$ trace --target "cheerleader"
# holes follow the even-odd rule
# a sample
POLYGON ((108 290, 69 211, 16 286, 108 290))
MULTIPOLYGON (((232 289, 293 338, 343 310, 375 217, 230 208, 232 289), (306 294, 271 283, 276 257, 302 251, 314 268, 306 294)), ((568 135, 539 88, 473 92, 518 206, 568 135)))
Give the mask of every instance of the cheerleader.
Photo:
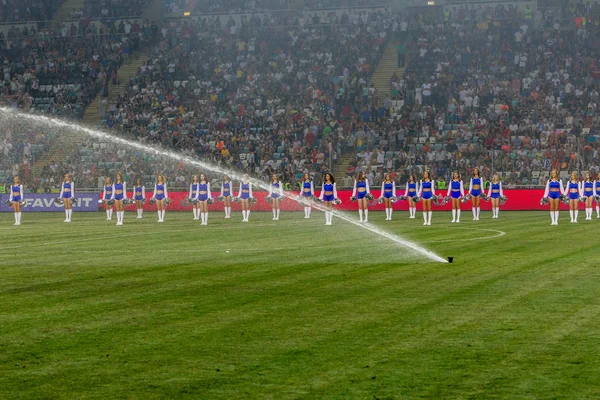
POLYGON ((75 196, 74 185, 70 174, 66 174, 64 180, 62 184, 60 193, 59 198, 63 200, 65 211, 66 216, 65 223, 71 223, 72 207, 72 200, 75 196))
POLYGON ((360 222, 364 222, 368 222, 368 200, 367 196, 370 192, 369 185, 368 181, 364 172, 360 172, 355 180, 353 190, 352 197, 357 199, 358 203, 359 213, 360 222), (363 211, 364 213, 364 221, 363 220, 363 211))
POLYGON ((488 193, 488 197, 490 197, 492 205, 492 210, 493 214, 492 218, 495 219, 499 218, 499 211, 500 199, 503 195, 502 183, 499 178, 498 174, 494 174, 490 186, 488 193))
POLYGON ((579 198, 581 195, 581 186, 577 176, 576 172, 572 172, 570 179, 567 183, 565 190, 563 194, 569 198, 569 205, 570 211, 571 223, 577 223, 579 198))
POLYGON ((473 176, 470 181, 469 189, 469 193, 471 196, 472 202, 472 206, 473 220, 478 222, 480 214, 480 203, 481 199, 480 197, 483 192, 483 181, 480 175, 479 169, 475 168, 473 171, 473 176))
POLYGON ((103 198, 106 211, 107 218, 107 222, 108 221, 112 220, 113 209, 112 205, 108 204, 108 200, 112 200, 113 196, 113 193, 114 189, 112 181, 110 177, 105 178, 105 183, 103 193, 103 198))
POLYGON ((435 182, 431 178, 429 170, 424 172, 423 178, 420 183, 419 197, 421 197, 421 201, 423 205, 424 226, 427 225, 431 225, 432 211, 432 199, 435 194, 435 182))
POLYGON ((414 219, 416 216, 416 202, 412 199, 418 195, 419 190, 415 176, 411 174, 406 185, 406 190, 404 196, 407 197, 409 208, 410 219, 414 219))
POLYGON ((586 172, 586 176, 585 180, 581 184, 581 190, 582 194, 586 199, 585 204, 586 220, 592 220, 593 212, 593 207, 592 203, 594 198, 594 187, 595 185, 593 180, 592 180, 590 172, 586 172))
POLYGON ((10 201, 14 210, 15 222, 14 226, 18 226, 21 225, 21 202, 23 199, 23 187, 18 176, 13 177, 13 183, 11 186, 11 192, 10 201))
POLYGON ((197 199, 200 206, 200 211, 201 225, 207 225, 208 219, 208 200, 212 198, 210 186, 210 182, 206 178, 205 174, 201 173, 200 176, 198 188, 198 195, 197 199))
MULTIPOLYGON (((194 175, 192 179, 192 183, 190 185, 189 199, 198 199, 199 180, 197 175, 194 175)), ((200 218, 200 204, 196 202, 197 203, 193 203, 193 220, 199 220, 200 218)))
POLYGON ((164 176, 159 175, 156 177, 156 181, 154 189, 154 199, 155 199, 158 216, 158 222, 160 223, 164 222, 165 212, 165 200, 168 199, 168 195, 166 182, 164 176))
POLYGON ((115 202, 115 207, 117 214, 117 226, 123 225, 124 215, 124 209, 123 200, 127 199, 126 186, 126 182, 124 182, 123 178, 121 173, 117 173, 113 187, 112 198, 115 202))
POLYGON ((396 197, 396 187, 395 183, 392 179, 391 174, 386 173, 384 177, 384 182, 383 180, 381 191, 385 206, 386 210, 386 221, 391 221, 392 219, 393 208, 393 204, 391 200, 392 197, 396 197))
POLYGON ((563 185, 558 176, 558 172, 555 170, 551 170, 550 178, 547 182, 544 197, 549 199, 551 219, 552 222, 551 225, 558 225, 559 212, 560 206, 560 195, 564 192, 563 185))
POLYGON ((221 187, 221 196, 223 199, 224 205, 225 219, 229 219, 231 212, 231 203, 232 185, 229 177, 225 174, 221 187))
MULTIPOLYGON (((595 181, 594 188, 594 196, 600 196, 600 172, 598 172, 597 176, 597 180, 595 181)), ((597 218, 600 218, 600 202, 596 201, 596 204, 597 218)))
POLYGON ((283 187, 281 183, 278 179, 277 175, 274 174, 272 177, 272 181, 270 185, 269 198, 270 196, 272 200, 272 204, 273 220, 278 222, 280 213, 280 203, 283 196, 283 187))
POLYGON ((249 214, 250 216, 249 200, 252 196, 252 184, 249 180, 249 175, 245 173, 240 184, 240 188, 238 197, 240 198, 242 206, 242 210, 243 218, 242 222, 248 222, 249 214))
POLYGON ((301 184, 301 189, 300 194, 302 201, 304 204, 305 219, 309 219, 311 212, 312 208, 311 203, 312 205, 312 200, 311 200, 314 195, 314 186, 309 173, 304 173, 301 184))
POLYGON ((145 187, 142 183, 142 179, 138 178, 135 183, 133 193, 134 191, 134 199, 136 203, 137 215, 137 219, 142 219, 143 213, 143 209, 145 197, 145 187))
POLYGON ((462 197, 464 197, 464 188, 463 181, 461 180, 459 172, 455 171, 453 174, 453 178, 448 187, 447 197, 450 197, 452 205, 452 219, 451 223, 460 223, 461 210, 460 206, 462 197))
POLYGON ((324 179, 321 192, 319 199, 323 201, 325 209, 326 225, 332 225, 332 216, 333 218, 332 204, 333 200, 337 198, 337 190, 336 186, 335 179, 330 173, 326 173, 324 179))

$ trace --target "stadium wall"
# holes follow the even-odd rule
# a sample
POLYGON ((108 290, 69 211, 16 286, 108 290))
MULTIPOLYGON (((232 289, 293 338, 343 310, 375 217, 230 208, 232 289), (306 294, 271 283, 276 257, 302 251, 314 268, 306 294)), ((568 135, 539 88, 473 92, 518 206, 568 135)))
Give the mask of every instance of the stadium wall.
MULTIPOLYGON (((505 189, 504 193, 508 199, 507 203, 500 208, 506 211, 515 211, 548 210, 548 206, 540 206, 540 200, 545 192, 541 189, 505 189)), ((64 210, 62 206, 55 205, 53 201, 57 196, 56 194, 25 194, 25 204, 22 212, 58 212, 64 210)), ((99 193, 77 193, 77 204, 74 208, 75 212, 83 212, 99 211, 98 201, 100 197, 99 193)), ((184 203, 188 192, 173 192, 168 194, 172 201, 168 208, 172 211, 191 211, 192 206, 184 203)), ((339 190, 338 194, 343 203, 335 209, 346 211, 355 211, 358 206, 350 201, 352 190, 339 190)), ((257 204, 251 207, 253 211, 269 211, 272 207, 266 200, 267 192, 256 192, 257 204)), ((283 211, 302 211, 302 207, 294 200, 287 199, 280 204, 283 211)), ((13 212, 5 203, 9 195, 0 195, 0 212, 13 212)), ((408 209, 408 202, 400 201, 394 205, 394 209, 400 211, 408 209)), ((209 210, 214 212, 222 211, 223 205, 215 200, 215 204, 209 206, 209 210)), ((451 205, 447 204, 443 206, 434 207, 434 211, 451 211, 451 205)), ((373 204, 369 210, 384 211, 384 204, 373 204)), ((484 210, 491 210, 491 203, 482 201, 480 206, 484 210)), ((150 211, 156 209, 147 202, 143 209, 150 211)), ((235 212, 241 210, 240 204, 233 203, 232 207, 235 212)), ((380 195, 380 190, 372 190, 376 199, 380 195)), ((471 208, 470 202, 461 207, 466 210, 471 208)), ((131 205, 125 209, 131 211, 135 210, 135 205, 131 205)), ((146 193, 147 200, 152 197, 152 193, 146 193)), ((568 210, 568 206, 562 204, 561 209, 568 210)), ((215 192, 212 197, 216 198, 220 194, 215 192)), ((289 192, 295 197, 299 192, 289 192)), ((400 189, 397 194, 405 194, 400 189)), ((445 196, 446 191, 438 192, 445 196)))

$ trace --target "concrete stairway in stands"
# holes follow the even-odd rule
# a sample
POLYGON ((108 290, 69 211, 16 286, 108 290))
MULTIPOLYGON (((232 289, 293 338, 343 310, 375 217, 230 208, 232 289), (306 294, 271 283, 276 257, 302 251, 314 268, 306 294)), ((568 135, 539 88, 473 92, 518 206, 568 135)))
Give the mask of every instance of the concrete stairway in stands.
POLYGON ((338 189, 341 189, 341 179, 346 175, 346 170, 352 161, 353 162, 357 156, 354 154, 344 154, 341 158, 337 164, 334 168, 332 173, 336 179, 338 189))
MULTIPOLYGON (((118 86, 111 83, 109 89, 108 104, 116 100, 118 96, 123 94, 129 82, 130 78, 134 76, 142 65, 150 58, 147 52, 143 50, 138 50, 129 56, 129 60, 119 69, 118 73, 120 82, 118 86)), ((102 99, 101 94, 98 94, 94 100, 89 104, 85 111, 83 119, 84 123, 93 126, 98 125, 100 118, 99 109, 102 99)))
MULTIPOLYGON (((50 164, 68 159, 69 155, 78 151, 78 145, 84 142, 86 138, 74 132, 65 132, 60 136, 60 140, 53 144, 48 151, 40 156, 33 167, 33 172, 34 176, 39 176, 40 171, 46 166, 50 164)), ((131 77, 135 75, 140 66, 149 59, 148 50, 143 48, 133 52, 126 61, 120 68, 118 72, 120 80, 120 85, 110 85, 109 90, 109 103, 118 97, 118 95, 123 94, 131 77)), ((93 101, 89 104, 84 113, 83 124, 92 127, 98 127, 100 120, 98 108, 102 99, 100 92, 93 101)))
POLYGON ((383 100, 389 95, 391 78, 395 72, 400 78, 404 72, 404 68, 397 68, 397 48, 398 42, 391 40, 389 40, 386 45, 381 59, 370 80, 370 84, 373 84, 376 88, 379 100, 383 100))

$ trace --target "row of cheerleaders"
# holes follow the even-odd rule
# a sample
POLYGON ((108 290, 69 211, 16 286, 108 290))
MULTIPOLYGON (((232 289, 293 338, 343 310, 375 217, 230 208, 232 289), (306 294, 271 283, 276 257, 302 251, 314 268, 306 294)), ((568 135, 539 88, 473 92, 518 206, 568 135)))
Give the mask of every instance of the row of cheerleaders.
MULTIPOLYGON (((452 204, 452 223, 460 223, 461 213, 461 203, 471 202, 474 222, 480 220, 480 200, 492 202, 492 219, 498 219, 500 207, 507 201, 498 175, 493 176, 486 195, 483 185, 483 180, 476 169, 467 192, 459 174, 455 172, 444 197, 436 194, 435 183, 427 171, 419 182, 414 176, 410 176, 403 195, 398 195, 395 182, 386 173, 379 198, 375 199, 364 173, 360 173, 355 180, 351 201, 357 202, 360 222, 368 222, 369 204, 374 201, 385 204, 387 222, 392 220, 393 206, 397 201, 407 201, 409 205, 409 219, 416 218, 417 204, 422 203, 424 226, 431 225, 432 205, 452 204)), ((589 172, 581 183, 574 172, 565 186, 559 178, 557 171, 552 171, 540 204, 550 204, 551 225, 558 225, 560 202, 570 205, 571 224, 577 222, 579 202, 585 203, 586 220, 591 220, 593 215, 592 201, 596 202, 596 217, 600 219, 600 173, 597 180, 591 180, 589 172)), ((125 206, 136 204, 138 220, 143 218, 143 208, 146 201, 146 188, 138 178, 129 197, 127 191, 127 184, 119 173, 114 181, 107 177, 99 203, 105 207, 107 220, 112 220, 113 211, 116 211, 117 225, 123 225, 125 206)), ((309 175, 305 174, 296 200, 304 209, 304 218, 309 220, 313 206, 325 211, 325 225, 332 225, 333 207, 342 203, 338 198, 335 177, 326 173, 319 196, 316 196, 313 183, 309 175)), ((217 200, 223 203, 226 220, 231 217, 231 203, 241 203, 243 222, 248 222, 252 205, 257 202, 253 194, 253 186, 247 174, 239 182, 239 191, 235 197, 232 182, 225 176, 217 200)), ((209 181, 204 174, 193 177, 186 202, 193 205, 193 220, 201 220, 201 225, 208 225, 208 204, 214 204, 209 181)), ((156 180, 150 204, 156 206, 159 224, 164 222, 166 209, 170 202, 165 178, 159 175, 156 180)), ((68 173, 62 184, 60 194, 54 203, 65 206, 66 223, 71 222, 73 204, 75 200, 75 185, 68 173)), ((273 221, 279 220, 281 202, 285 200, 282 184, 274 174, 270 183, 267 199, 272 205, 273 221)), ((23 189, 18 177, 15 177, 7 204, 14 209, 15 225, 21 225, 21 208, 24 204, 23 189)))

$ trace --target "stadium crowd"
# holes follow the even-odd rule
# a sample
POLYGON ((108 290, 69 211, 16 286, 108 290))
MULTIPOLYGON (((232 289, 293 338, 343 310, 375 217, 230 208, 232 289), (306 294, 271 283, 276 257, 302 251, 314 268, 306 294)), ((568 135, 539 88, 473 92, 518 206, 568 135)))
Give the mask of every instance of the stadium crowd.
MULTIPOLYGON (((345 154, 357 154, 345 177, 338 177, 342 187, 352 185, 351 175, 364 169, 372 184, 377 185, 388 170, 402 184, 410 172, 421 174, 425 168, 431 169, 435 179, 446 180, 454 169, 468 175, 477 166, 487 175, 500 170, 507 185, 539 184, 548 169, 573 170, 597 169, 600 163, 596 138, 598 122, 598 26, 593 10, 584 15, 585 24, 576 16, 589 9, 574 6, 570 25, 539 29, 533 9, 511 6, 458 6, 440 14, 397 15, 387 12, 311 13, 309 17, 272 14, 264 17, 256 15, 224 21, 214 17, 172 20, 156 30, 152 56, 129 83, 126 93, 100 109, 101 126, 109 131, 257 175, 264 179, 277 172, 284 182, 294 183, 303 171, 311 172, 317 182, 345 154), (391 76, 389 93, 378 93, 368 82, 388 40, 398 41, 399 63, 405 66, 404 74, 391 76)), ((85 143, 66 163, 46 167, 46 177, 73 169, 78 179, 95 186, 102 176, 121 168, 127 174, 151 177, 160 170, 185 187, 191 174, 186 167, 146 157, 104 144, 85 143)), ((125 49, 104 43, 93 73, 70 73, 69 69, 54 68, 49 78, 58 82, 80 75, 90 95, 76 94, 80 112, 97 91, 109 87, 111 74, 102 74, 103 62, 118 66, 125 49)), ((3 99, 25 108, 32 81, 47 79, 33 56, 31 63, 16 63, 16 84, 12 67, 5 69, 3 99)), ((68 36, 59 51, 78 49, 85 61, 95 52, 68 36)), ((3 53, 3 61, 11 65, 17 53, 3 53)))
POLYGON ((64 0, 0 0, 0 23, 9 23, 33 21, 45 21, 50 20, 53 12, 60 7, 64 0))

